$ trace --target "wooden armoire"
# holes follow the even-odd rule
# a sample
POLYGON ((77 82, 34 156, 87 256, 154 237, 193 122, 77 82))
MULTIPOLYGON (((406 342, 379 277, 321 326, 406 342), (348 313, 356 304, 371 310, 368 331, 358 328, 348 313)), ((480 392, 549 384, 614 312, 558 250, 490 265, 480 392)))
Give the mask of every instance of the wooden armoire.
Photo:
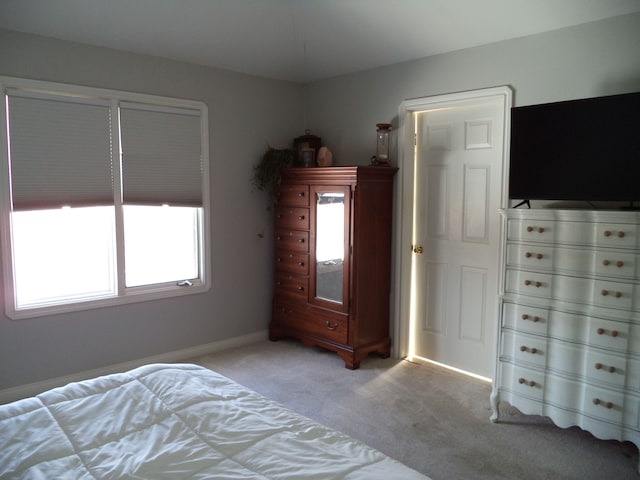
POLYGON ((357 369, 362 359, 374 351, 386 359, 390 354, 390 338, 389 333, 393 190, 393 181, 397 168, 384 166, 353 166, 349 167, 284 168, 274 211, 274 291, 272 319, 269 330, 270 340, 292 337, 307 345, 317 346, 334 351, 344 360, 346 368, 357 369))

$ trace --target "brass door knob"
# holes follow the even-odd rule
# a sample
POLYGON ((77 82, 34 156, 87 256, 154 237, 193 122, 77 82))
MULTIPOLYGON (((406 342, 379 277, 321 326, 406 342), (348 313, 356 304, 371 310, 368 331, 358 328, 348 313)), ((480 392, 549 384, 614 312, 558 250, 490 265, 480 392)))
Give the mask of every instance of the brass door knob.
POLYGON ((417 245, 413 246, 413 252, 418 254, 422 254, 424 251, 423 247, 420 245, 417 245))

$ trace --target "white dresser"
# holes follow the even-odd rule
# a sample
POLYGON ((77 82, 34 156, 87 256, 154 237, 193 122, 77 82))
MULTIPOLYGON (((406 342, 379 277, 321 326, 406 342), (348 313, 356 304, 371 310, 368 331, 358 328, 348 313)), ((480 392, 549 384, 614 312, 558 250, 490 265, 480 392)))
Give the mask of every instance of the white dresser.
POLYGON ((640 212, 537 209, 510 209, 505 211, 507 241, 504 252, 504 272, 497 365, 493 390, 491 395, 492 421, 499 421, 498 404, 504 400, 524 413, 548 416, 560 427, 578 426, 603 439, 629 440, 640 447, 640 212))

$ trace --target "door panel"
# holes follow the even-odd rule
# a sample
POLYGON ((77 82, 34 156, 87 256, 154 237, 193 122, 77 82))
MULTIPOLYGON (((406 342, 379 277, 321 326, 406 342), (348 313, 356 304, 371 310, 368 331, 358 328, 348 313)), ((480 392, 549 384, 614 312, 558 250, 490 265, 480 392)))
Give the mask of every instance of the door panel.
POLYGON ((414 256, 415 274, 415 354, 490 378, 493 370, 497 314, 499 234, 503 152, 504 99, 499 96, 449 104, 435 105, 432 109, 414 114, 416 130, 415 155, 415 217, 414 244, 423 246, 424 254, 414 256))

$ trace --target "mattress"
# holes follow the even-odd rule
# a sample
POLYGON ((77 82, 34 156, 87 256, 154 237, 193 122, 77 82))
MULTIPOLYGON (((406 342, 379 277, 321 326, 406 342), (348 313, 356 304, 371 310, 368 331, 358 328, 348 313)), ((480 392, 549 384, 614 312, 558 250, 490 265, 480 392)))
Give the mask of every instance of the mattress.
POLYGON ((183 479, 385 479, 426 479, 423 475, 356 440, 295 413, 221 375, 199 366, 187 364, 151 364, 127 372, 99 377, 50 390, 36 396, 0 406, 0 479, 183 479))

